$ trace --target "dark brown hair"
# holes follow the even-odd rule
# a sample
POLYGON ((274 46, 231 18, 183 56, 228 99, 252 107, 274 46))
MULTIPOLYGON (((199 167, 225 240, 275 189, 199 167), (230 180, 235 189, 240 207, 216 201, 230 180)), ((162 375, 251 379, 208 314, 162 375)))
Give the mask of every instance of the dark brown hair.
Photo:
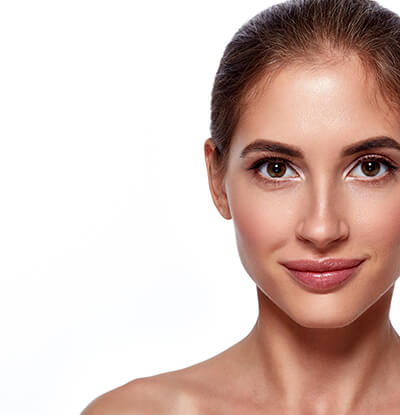
POLYGON ((239 28, 225 49, 216 74, 212 91, 211 110, 211 137, 216 145, 215 157, 221 172, 225 171, 231 141, 235 128, 251 97, 255 96, 260 80, 271 79, 272 75, 287 65, 295 63, 310 65, 336 63, 351 53, 357 55, 367 72, 372 74, 383 98, 400 111, 400 16, 371 0, 290 0, 272 6, 256 15, 239 28))

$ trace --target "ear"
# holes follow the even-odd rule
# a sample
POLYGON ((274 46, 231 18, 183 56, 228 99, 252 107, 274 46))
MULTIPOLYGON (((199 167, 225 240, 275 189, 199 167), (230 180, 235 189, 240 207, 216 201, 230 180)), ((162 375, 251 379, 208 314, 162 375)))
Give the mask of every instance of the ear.
POLYGON ((226 193, 225 184, 225 179, 224 175, 220 172, 216 163, 216 153, 217 149, 214 141, 209 137, 204 144, 204 151, 207 170, 208 176, 208 181, 211 194, 214 203, 221 215, 226 219, 230 219, 232 218, 226 193))

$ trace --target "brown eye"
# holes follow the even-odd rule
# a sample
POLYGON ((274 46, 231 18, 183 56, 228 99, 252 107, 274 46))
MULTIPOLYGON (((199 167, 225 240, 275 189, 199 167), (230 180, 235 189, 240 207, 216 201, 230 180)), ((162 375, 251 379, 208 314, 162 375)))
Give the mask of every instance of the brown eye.
POLYGON ((250 168, 256 170, 263 178, 271 180, 275 178, 278 179, 282 178, 284 179, 297 176, 295 171, 285 159, 267 157, 259 160, 250 168), (287 173, 289 173, 292 172, 292 176, 288 176, 287 173))
MULTIPOLYGON (((356 176, 360 177, 364 177, 377 178, 385 176, 386 173, 391 173, 398 169, 387 160, 381 157, 371 155, 373 156, 368 156, 360 160, 353 169, 353 172, 357 172, 356 176)), ((351 175, 354 176, 354 174, 351 175)))
POLYGON ((382 163, 375 161, 364 161, 361 163, 362 167, 362 171, 368 176, 375 176, 380 170, 380 164, 382 163))
POLYGON ((280 162, 272 162, 268 164, 267 170, 268 174, 272 177, 282 177, 286 171, 286 168, 284 164, 280 162))

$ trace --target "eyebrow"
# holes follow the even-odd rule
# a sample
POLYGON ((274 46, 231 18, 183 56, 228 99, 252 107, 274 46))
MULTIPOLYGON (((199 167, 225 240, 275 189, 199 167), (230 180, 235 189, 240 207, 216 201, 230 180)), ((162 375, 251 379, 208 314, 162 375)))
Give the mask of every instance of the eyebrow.
MULTIPOLYGON (((282 142, 263 139, 258 139, 245 147, 240 154, 240 158, 244 158, 248 153, 255 152, 264 152, 266 151, 284 154, 295 158, 304 159, 304 153, 297 147, 288 145, 282 142)), ((357 142, 345 147, 342 151, 341 156, 344 157, 375 148, 392 148, 400 151, 400 145, 397 141, 390 137, 384 136, 380 136, 376 137, 371 137, 357 142)))

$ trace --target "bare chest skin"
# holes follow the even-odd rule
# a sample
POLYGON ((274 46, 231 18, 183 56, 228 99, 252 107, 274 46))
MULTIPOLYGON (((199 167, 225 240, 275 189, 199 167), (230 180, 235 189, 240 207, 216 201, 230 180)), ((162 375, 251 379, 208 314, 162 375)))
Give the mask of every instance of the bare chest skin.
MULTIPOLYGON (((235 396, 218 396, 218 391, 215 389, 205 394, 204 391, 196 391, 191 395, 181 395, 178 391, 174 407, 166 409, 165 415, 270 415, 362 415, 374 415, 378 414, 393 415, 398 415, 400 412, 400 393, 390 401, 383 403, 371 402, 369 408, 364 407, 354 411, 343 413, 338 413, 337 411, 327 412, 322 412, 316 408, 312 408, 300 410, 299 408, 285 408, 279 401, 274 400, 272 395, 270 400, 261 404, 254 401, 247 401, 235 396)), ((238 394, 240 397, 240 390, 238 394)))
MULTIPOLYGON (((158 412, 158 414, 167 415, 266 415, 344 415, 350 415, 349 413, 338 414, 337 412, 326 413, 322 413, 316 409, 302 410, 285 408, 277 401, 271 401, 263 405, 257 405, 256 403, 243 401, 234 397, 224 398, 216 396, 215 391, 204 396, 204 392, 197 391, 192 395, 186 395, 176 390, 175 397, 171 396, 161 404, 164 408, 162 412, 158 412)), ((398 415, 400 412, 400 399, 395 402, 389 402, 385 405, 381 406, 374 406, 372 402, 369 410, 361 409, 355 412, 351 412, 351 415, 373 415, 379 414, 392 415, 398 415)), ((132 412, 133 415, 137 412, 132 412)))
MULTIPOLYGON (((81 415, 186 415, 321 415, 350 415, 350 413, 322 412, 314 408, 305 409, 293 408, 286 408, 276 399, 271 395, 265 400, 258 400, 256 396, 248 397, 239 389, 229 391, 220 383, 213 382, 213 377, 193 380, 190 368, 179 371, 136 380, 109 392, 89 406, 81 415)), ((351 412, 351 415, 374 415, 378 414, 391 415, 398 415, 400 411, 400 390, 398 395, 383 403, 370 402, 369 408, 364 407, 351 412)))
POLYGON ((353 415, 399 415, 400 408, 400 374, 396 377, 390 377, 390 381, 368 399, 364 399, 363 405, 350 411, 340 413, 336 411, 330 412, 313 406, 313 402, 304 403, 303 408, 285 407, 285 403, 276 398, 275 394, 266 387, 260 387, 260 381, 255 381, 255 377, 250 371, 250 367, 245 363, 239 364, 248 353, 237 353, 241 346, 239 342, 237 345, 210 359, 187 368, 154 376, 137 379, 111 391, 95 400, 81 415, 216 415, 353 415), (392 387, 390 392, 386 392, 388 387, 392 387))
MULTIPOLYGON (((221 376, 223 369, 221 365, 221 372, 217 375, 212 371, 216 369, 215 361, 208 366, 206 362, 194 367, 134 381, 126 386, 127 390, 127 396, 134 397, 129 414, 138 415, 244 415, 350 415, 350 413, 325 412, 311 407, 307 409, 293 408, 287 408, 272 395, 266 394, 266 398, 244 392, 245 387, 241 388, 240 381, 234 383, 240 387, 231 389, 225 386, 232 380, 228 377, 221 376), (136 405, 139 401, 142 405, 139 412, 136 405)), ((351 415, 374 415, 378 414, 391 415, 398 415, 400 411, 400 388, 399 393, 385 402, 369 402, 367 406, 361 407, 356 410, 351 411, 351 415)))

